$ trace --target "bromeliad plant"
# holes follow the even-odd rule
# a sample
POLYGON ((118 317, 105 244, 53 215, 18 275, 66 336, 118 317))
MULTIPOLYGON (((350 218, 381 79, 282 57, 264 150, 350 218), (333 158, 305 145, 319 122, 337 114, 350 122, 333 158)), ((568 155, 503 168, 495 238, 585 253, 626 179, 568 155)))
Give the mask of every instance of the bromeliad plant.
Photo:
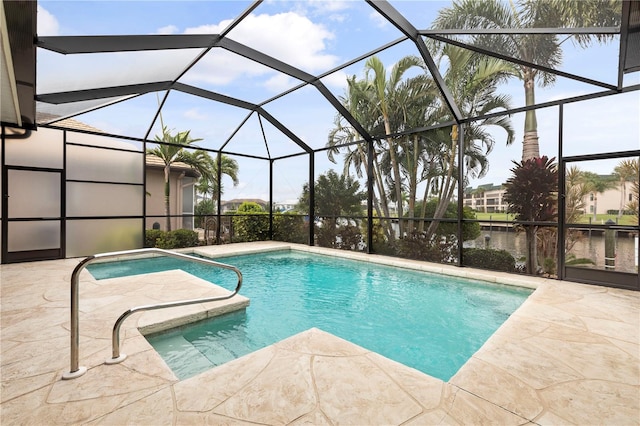
MULTIPOLYGON (((515 213, 517 222, 544 222, 557 220, 557 203, 558 171, 554 163, 555 159, 543 156, 528 159, 519 163, 514 161, 515 167, 511 169, 512 175, 507 181, 505 185, 506 190, 504 199, 510 206, 510 211, 515 213)), ((526 269, 528 274, 536 274, 538 269, 536 236, 539 226, 532 223, 523 223, 526 237, 527 253, 526 269)))

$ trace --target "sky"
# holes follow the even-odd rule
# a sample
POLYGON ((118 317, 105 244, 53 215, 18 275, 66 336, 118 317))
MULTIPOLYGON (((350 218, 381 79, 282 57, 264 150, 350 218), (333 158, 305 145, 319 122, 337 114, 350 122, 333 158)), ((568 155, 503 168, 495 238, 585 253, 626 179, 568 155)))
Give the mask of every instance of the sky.
MULTIPOLYGON (((233 40, 265 53, 310 74, 319 75, 401 37, 401 33, 362 1, 272 1, 264 2, 227 36, 233 40)), ((243 1, 41 1, 38 7, 38 36, 80 35, 217 34, 252 3, 243 1)), ((201 53, 201 49, 124 53, 64 55, 38 49, 37 90, 39 94, 96 87, 173 80, 201 53)), ((232 136, 224 151, 274 157, 298 153, 300 149, 266 120, 247 115, 249 111, 172 91, 163 109, 162 118, 166 126, 177 131, 189 130, 200 146, 217 149, 232 136)), ((609 97, 565 107, 564 154, 571 155, 640 149, 640 91, 621 96, 609 97)), ((180 82, 253 103, 261 103, 299 84, 297 80, 222 49, 213 49, 180 78, 180 82)), ((334 126, 335 110, 315 88, 307 87, 264 105, 264 109, 312 148, 325 147, 328 133, 334 126)), ((143 138, 149 131, 151 140, 161 130, 159 121, 150 128, 162 92, 143 95, 75 118, 109 133, 143 138)), ((576 48, 569 40, 564 43, 562 70, 612 84, 617 84, 618 40, 606 45, 595 45, 587 50, 576 48)), ((505 146, 505 132, 493 131, 495 146, 489 155, 490 167, 486 176, 472 181, 471 186, 503 182, 508 178, 512 160, 520 160, 523 123, 523 113, 511 117, 516 136, 512 146, 505 146)), ((269 198, 269 162, 236 157, 239 163, 239 184, 235 187, 225 178, 223 199, 244 198, 269 198)), ((274 202, 297 200, 308 177, 308 157, 301 156, 274 162, 274 202)), ((390 1, 392 5, 420 30, 428 28, 440 9, 449 5, 449 1, 390 1)), ((558 156, 558 107, 538 111, 538 120, 541 154, 558 156)), ((554 86, 536 89, 537 101, 542 102, 602 91, 597 87, 559 77, 554 86)), ((348 75, 363 76, 364 60, 321 79, 335 97, 343 96, 348 75)), ((388 70, 402 57, 418 53, 414 44, 405 41, 377 54, 388 70)), ((511 96, 513 107, 525 105, 521 81, 511 80, 498 90, 511 96)), ((342 163, 332 164, 322 152, 315 154, 315 177, 331 168, 341 173, 342 163)), ((617 161, 581 163, 582 168, 609 174, 617 161)), ((58 113, 65 114, 91 108, 95 103, 64 106, 58 113)), ((640 72, 625 77, 625 85, 638 84, 640 72)))

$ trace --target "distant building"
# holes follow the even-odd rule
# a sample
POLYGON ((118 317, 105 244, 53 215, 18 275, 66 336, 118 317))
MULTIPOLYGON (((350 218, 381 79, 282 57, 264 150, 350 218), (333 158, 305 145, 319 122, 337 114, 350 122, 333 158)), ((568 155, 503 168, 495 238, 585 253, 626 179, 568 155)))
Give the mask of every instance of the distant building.
POLYGON ((231 200, 221 202, 221 213, 223 214, 237 211, 241 204, 248 202, 252 202, 256 203, 262 207, 267 212, 269 203, 261 199, 233 199, 231 200))
MULTIPOLYGON (((504 185, 495 185, 491 183, 477 186, 476 188, 469 187, 465 189, 465 194, 464 205, 478 212, 489 213, 507 212, 509 206, 504 201, 504 195, 506 191, 504 185)), ((592 193, 587 194, 583 200, 585 208, 583 214, 593 214, 594 210, 598 214, 616 214, 622 205, 623 211, 628 203, 632 201, 633 196, 629 189, 630 185, 627 183, 625 192, 623 193, 619 185, 598 194, 592 193)))
POLYGON ((292 211, 296 209, 297 204, 297 200, 286 200, 288 201, 274 203, 274 212, 278 212, 282 213, 292 211))
POLYGON ((490 213, 507 212, 508 206, 503 200, 505 189, 503 185, 495 185, 492 183, 488 184, 480 185, 476 188, 469 187, 465 191, 464 205, 471 208, 476 211, 486 213, 490 213))

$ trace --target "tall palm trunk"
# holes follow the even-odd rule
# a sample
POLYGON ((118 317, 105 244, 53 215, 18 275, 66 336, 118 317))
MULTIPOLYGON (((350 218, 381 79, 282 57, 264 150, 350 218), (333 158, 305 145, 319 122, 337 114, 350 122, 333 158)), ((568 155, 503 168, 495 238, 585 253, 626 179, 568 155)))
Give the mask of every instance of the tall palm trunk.
MULTIPOLYGON (((535 109, 526 111, 523 144, 522 160, 524 161, 531 158, 536 158, 540 157, 537 127, 537 122, 535 109)), ((531 106, 535 104, 535 84, 533 70, 528 68, 524 70, 525 106, 531 106)))
POLYGON ((433 217, 434 220, 430 223, 426 233, 429 239, 435 232, 439 224, 439 219, 443 217, 449 204, 451 195, 453 194, 454 184, 457 179, 454 178, 453 171, 457 154, 458 132, 457 125, 454 125, 451 133, 451 147, 448 168, 446 178, 442 185, 438 202, 433 217))
POLYGON ((409 189, 408 212, 409 219, 408 224, 408 232, 413 232, 415 227, 413 218, 415 215, 415 206, 417 186, 418 160, 418 150, 419 148, 418 135, 413 135, 413 151, 411 157, 407 156, 407 159, 409 163, 407 169, 409 172, 409 189))
MULTIPOLYGON (((403 238, 404 234, 404 229, 402 217, 403 217, 402 195, 401 178, 399 164, 397 158, 397 154, 396 149, 397 145, 393 140, 393 138, 386 138, 389 149, 389 154, 392 166, 394 177, 395 190, 397 210, 399 229, 399 238, 403 238)), ((388 115, 383 115, 384 121, 386 135, 391 133, 388 115)))
MULTIPOLYGON (((376 154, 373 153, 374 157, 372 174, 373 172, 374 182, 380 197, 375 197, 375 189, 374 192, 374 207, 379 217, 389 217, 389 213, 388 204, 384 195, 384 189, 382 177, 376 154)), ((385 232, 386 236, 390 242, 394 242, 394 235, 388 220, 382 220, 382 226, 385 232)), ((364 164, 368 164, 366 152, 358 145, 358 151, 364 164)))
POLYGON ((427 208, 429 192, 432 180, 431 177, 427 179, 424 193, 421 205, 422 209, 421 214, 421 219, 418 226, 418 232, 424 232, 424 227, 425 221, 427 214, 427 208))

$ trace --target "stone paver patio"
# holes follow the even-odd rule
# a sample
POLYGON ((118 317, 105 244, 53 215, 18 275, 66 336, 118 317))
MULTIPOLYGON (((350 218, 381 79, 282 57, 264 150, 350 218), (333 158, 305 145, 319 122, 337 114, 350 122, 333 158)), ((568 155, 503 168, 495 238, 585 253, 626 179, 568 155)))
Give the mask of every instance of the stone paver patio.
POLYGON ((246 306, 249 301, 241 296, 222 302, 135 314, 124 323, 122 349, 129 356, 122 364, 104 365, 104 361, 111 356, 111 328, 118 315, 135 305, 224 294, 223 290, 179 270, 133 277, 97 281, 87 272, 83 272, 80 290, 80 364, 90 369, 82 378, 61 381, 61 374, 69 370, 69 279, 78 259, 7 265, 1 266, 1 385, 0 424, 5 425, 75 424, 142 425, 220 424, 249 425, 301 424, 414 425, 445 424, 577 424, 640 425, 640 292, 636 292, 416 262, 279 243, 266 242, 202 248, 198 251, 216 255, 289 248, 338 255, 509 284, 525 285, 538 288, 469 361, 446 383, 315 328, 186 380, 179 381, 140 333, 139 328, 151 329, 188 322, 246 306))

